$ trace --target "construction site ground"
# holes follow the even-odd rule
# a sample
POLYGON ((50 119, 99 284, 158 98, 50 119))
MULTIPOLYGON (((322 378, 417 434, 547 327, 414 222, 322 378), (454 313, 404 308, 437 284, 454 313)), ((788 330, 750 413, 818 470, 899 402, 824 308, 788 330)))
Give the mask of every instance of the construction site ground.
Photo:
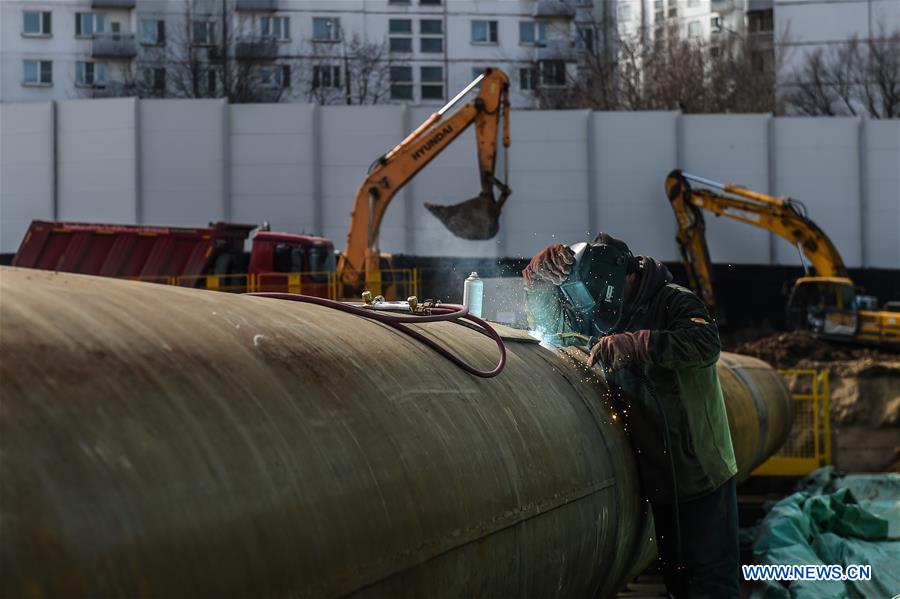
MULTIPOLYGON (((833 461, 836 468, 849 472, 900 471, 900 354, 876 349, 837 344, 820 340, 805 332, 778 333, 760 339, 737 344, 729 350, 757 357, 780 369, 828 369, 830 378, 833 461)), ((804 393, 802 378, 786 377, 794 392, 804 393)))

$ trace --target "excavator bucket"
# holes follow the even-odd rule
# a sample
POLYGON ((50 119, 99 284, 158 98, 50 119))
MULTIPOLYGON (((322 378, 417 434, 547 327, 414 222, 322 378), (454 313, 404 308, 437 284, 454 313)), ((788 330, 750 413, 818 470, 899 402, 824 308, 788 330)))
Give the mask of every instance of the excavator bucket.
POLYGON ((469 240, 484 240, 492 238, 496 235, 499 229, 499 218, 503 202, 495 200, 491 191, 486 191, 475 197, 454 205, 438 205, 429 203, 425 204, 426 208, 446 226, 449 231, 458 237, 469 240))

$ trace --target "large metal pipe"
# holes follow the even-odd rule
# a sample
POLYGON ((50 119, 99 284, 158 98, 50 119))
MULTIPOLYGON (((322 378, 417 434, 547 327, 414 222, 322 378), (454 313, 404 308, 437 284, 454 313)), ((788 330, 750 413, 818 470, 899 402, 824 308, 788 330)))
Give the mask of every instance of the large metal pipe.
MULTIPOLYGON (((506 371, 492 380, 474 378, 391 328, 325 308, 282 301, 42 271, 0 269, 0 586, 4 595, 299 596, 609 596, 646 560, 651 532, 628 439, 609 404, 602 376, 586 369, 578 350, 551 350, 522 339, 509 341, 506 371)), ((746 472, 787 436, 790 395, 762 362, 726 356, 719 365, 742 470, 746 472), (769 409, 762 445, 756 397, 769 409)), ((486 336, 458 324, 437 323, 420 329, 480 366, 490 365, 497 350, 486 336)))

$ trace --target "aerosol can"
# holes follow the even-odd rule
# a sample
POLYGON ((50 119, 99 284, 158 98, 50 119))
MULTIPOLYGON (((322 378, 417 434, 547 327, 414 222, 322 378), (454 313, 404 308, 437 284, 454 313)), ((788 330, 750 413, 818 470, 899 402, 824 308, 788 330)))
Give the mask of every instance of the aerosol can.
POLYGON ((464 283, 463 303, 471 315, 478 317, 482 317, 483 287, 483 282, 479 277, 477 272, 472 272, 464 283))

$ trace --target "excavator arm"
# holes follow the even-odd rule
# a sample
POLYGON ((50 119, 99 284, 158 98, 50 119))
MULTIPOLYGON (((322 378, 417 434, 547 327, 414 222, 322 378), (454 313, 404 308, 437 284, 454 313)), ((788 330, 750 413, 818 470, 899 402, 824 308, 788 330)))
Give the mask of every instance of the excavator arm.
POLYGON ((383 217, 392 199, 413 177, 474 123, 476 131, 481 193, 476 197, 454 206, 427 206, 455 235, 467 239, 487 239, 496 235, 500 211, 511 190, 495 177, 498 132, 502 121, 504 147, 509 147, 508 100, 509 79, 501 69, 487 69, 447 104, 431 116, 397 145, 373 163, 368 175, 358 189, 351 217, 346 245, 337 267, 339 277, 344 284, 357 284, 364 272, 367 280, 376 277, 379 267, 378 236, 383 217), (476 97, 445 119, 444 114, 480 83, 480 89, 476 97), (500 189, 500 198, 494 200, 494 186, 500 189))
POLYGON ((665 187, 678 223, 678 232, 676 236, 691 287, 697 291, 710 310, 722 322, 723 316, 715 298, 711 264, 705 234, 704 210, 770 231, 799 248, 820 277, 848 277, 847 270, 835 246, 822 230, 806 216, 804 204, 789 198, 779 198, 752 191, 737 185, 719 183, 675 170, 667 176, 665 187), (706 187, 695 189, 690 182, 698 183, 706 187))

